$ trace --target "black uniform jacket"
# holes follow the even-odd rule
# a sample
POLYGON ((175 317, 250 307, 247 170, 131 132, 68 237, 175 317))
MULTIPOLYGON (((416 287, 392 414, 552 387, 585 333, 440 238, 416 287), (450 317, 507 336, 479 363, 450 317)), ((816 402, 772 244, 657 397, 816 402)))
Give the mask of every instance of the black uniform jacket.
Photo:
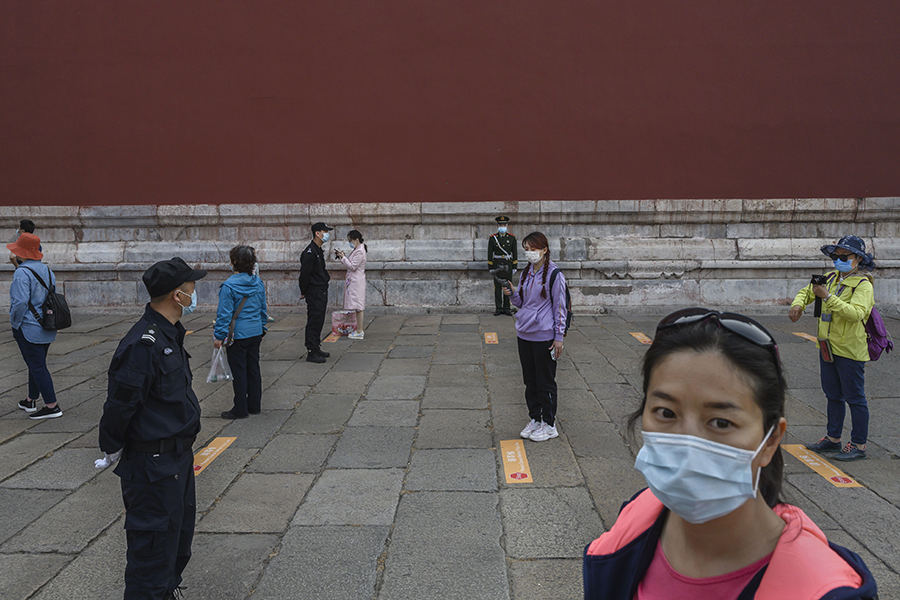
POLYGON ((180 322, 173 324, 148 304, 142 317, 125 336, 114 353, 108 373, 108 392, 99 427, 99 440, 101 451, 112 454, 133 440, 149 442, 169 438, 195 436, 200 430, 200 404, 191 386, 192 376, 189 364, 189 355, 183 346, 185 329, 180 322))
POLYGON ((325 267, 325 259, 323 250, 312 240, 309 245, 303 251, 300 258, 301 266, 299 278, 299 286, 302 294, 306 295, 307 291, 310 286, 327 286, 330 280, 330 277, 325 267))

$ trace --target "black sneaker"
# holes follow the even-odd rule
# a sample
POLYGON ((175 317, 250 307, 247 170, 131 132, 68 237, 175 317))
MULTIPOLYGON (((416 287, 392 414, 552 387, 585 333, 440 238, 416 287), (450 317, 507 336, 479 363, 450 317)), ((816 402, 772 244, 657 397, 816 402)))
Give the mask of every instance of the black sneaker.
POLYGON ((327 358, 331 356, 329 352, 324 351, 320 348, 313 351, 317 354, 322 357, 327 358))
POLYGON ((26 399, 18 402, 18 407, 22 409, 27 413, 33 413, 38 410, 36 406, 36 400, 31 400, 26 398, 26 399))
POLYGON ((51 409, 45 406, 33 414, 29 415, 29 418, 35 420, 53 418, 61 417, 63 413, 58 405, 51 409))
POLYGON ((311 351, 307 353, 306 362, 321 363, 326 363, 326 358, 319 354, 318 354, 311 351))
POLYGON ((834 453, 841 452, 842 448, 840 441, 836 442, 833 442, 826 437, 823 437, 813 444, 806 444, 806 448, 818 453, 834 453))

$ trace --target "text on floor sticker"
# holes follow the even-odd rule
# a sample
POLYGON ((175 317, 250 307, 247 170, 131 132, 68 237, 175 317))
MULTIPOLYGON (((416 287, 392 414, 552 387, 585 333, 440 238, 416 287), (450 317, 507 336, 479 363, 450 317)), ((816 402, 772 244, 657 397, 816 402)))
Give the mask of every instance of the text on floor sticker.
POLYGON ((507 483, 529 483, 533 482, 527 458, 524 447, 523 440, 520 439, 516 440, 508 440, 500 442, 500 446, 505 475, 505 479, 507 483))
POLYGON ((793 334, 794 335, 808 340, 817 343, 818 341, 816 337, 806 333, 798 332, 792 332, 793 334))
POLYGON ((639 341, 644 344, 651 344, 653 340, 641 332, 629 332, 633 337, 639 341))
POLYGON ((498 338, 496 332, 485 332, 484 336, 486 344, 498 344, 498 338))
POLYGON ((341 336, 340 334, 336 333, 333 332, 322 341, 327 342, 336 342, 341 336))
POLYGON ((781 447, 797 458, 834 485, 834 486, 847 488, 856 487, 865 487, 823 459, 816 453, 799 444, 786 444, 781 447))
POLYGON ((197 475, 201 472, 237 438, 235 437, 217 437, 205 448, 198 452, 194 457, 194 474, 197 475))

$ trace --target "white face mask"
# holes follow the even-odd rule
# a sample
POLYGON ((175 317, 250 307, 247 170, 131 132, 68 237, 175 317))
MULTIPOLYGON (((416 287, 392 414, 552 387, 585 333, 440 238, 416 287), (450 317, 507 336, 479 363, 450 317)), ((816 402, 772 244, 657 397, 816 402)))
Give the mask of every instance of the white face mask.
MULTIPOLYGON (((182 306, 182 318, 192 313, 196 309, 197 305, 197 295, 196 289, 190 294, 191 302, 189 306, 180 305, 182 306)), ((180 291, 182 290, 177 290, 177 293, 183 295, 187 295, 186 292, 180 291)))
POLYGON ((525 250, 524 254, 527 261, 532 264, 538 263, 540 261, 543 254, 541 250, 525 250))
POLYGON ((328 231, 324 231, 322 235, 322 238, 321 238, 323 242, 328 242, 330 238, 330 234, 328 231))
POLYGON ((499 226, 498 228, 498 232, 501 234, 505 234, 507 231, 507 227, 505 226, 499 226))
POLYGON ((689 435, 647 432, 642 432, 644 444, 635 461, 635 469, 642 473, 654 495, 671 511, 692 524, 704 523, 731 513, 749 499, 756 498, 761 468, 757 470, 756 485, 751 464, 773 432, 774 424, 755 451, 741 449, 689 435))

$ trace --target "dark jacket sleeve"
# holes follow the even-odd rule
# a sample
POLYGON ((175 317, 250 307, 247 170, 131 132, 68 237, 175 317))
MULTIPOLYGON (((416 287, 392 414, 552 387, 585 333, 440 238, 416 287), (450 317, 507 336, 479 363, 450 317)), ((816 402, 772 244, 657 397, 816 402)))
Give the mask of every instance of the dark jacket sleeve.
POLYGON ((144 400, 151 383, 149 375, 152 368, 153 359, 151 347, 138 342, 126 346, 117 351, 112 360, 109 371, 108 394, 104 405, 99 427, 99 442, 101 451, 111 454, 122 448, 126 441, 126 432, 131 421, 140 404, 144 400))
POLYGON ((512 259, 512 269, 518 269, 517 260, 518 262, 517 253, 517 249, 518 247, 517 240, 513 237, 514 242, 512 245, 512 253, 511 251, 512 259))
POLYGON ((314 266, 315 260, 314 254, 307 248, 301 253, 300 262, 301 265, 299 279, 299 285, 301 293, 305 296, 307 291, 314 266))
POLYGON ((496 238, 492 235, 489 239, 487 247, 487 260, 489 269, 494 269, 494 259, 496 252, 495 246, 496 238))

